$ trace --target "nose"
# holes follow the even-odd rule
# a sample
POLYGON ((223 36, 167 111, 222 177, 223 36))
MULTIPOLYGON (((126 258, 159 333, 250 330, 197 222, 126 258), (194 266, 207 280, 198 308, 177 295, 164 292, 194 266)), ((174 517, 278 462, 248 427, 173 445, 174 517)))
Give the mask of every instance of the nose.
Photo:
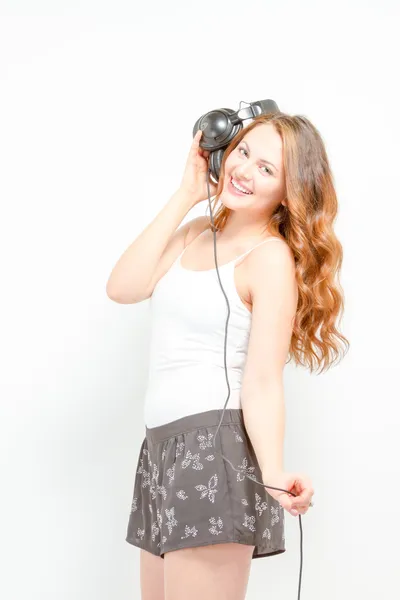
POLYGON ((236 171, 238 176, 242 179, 250 180, 251 178, 251 167, 242 165, 239 167, 237 167, 236 171))

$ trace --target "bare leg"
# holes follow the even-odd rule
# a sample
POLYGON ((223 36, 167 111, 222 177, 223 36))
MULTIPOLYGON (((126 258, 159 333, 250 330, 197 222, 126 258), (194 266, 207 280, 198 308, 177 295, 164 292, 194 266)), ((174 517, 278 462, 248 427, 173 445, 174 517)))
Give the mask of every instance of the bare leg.
POLYGON ((164 570, 165 600, 205 600, 244 600, 246 593, 254 546, 235 543, 223 543, 212 545, 181 549, 165 553, 164 560, 164 570))
POLYGON ((140 550, 140 572, 141 594, 141 600, 164 600, 164 560, 160 557, 154 555, 142 549, 140 550))

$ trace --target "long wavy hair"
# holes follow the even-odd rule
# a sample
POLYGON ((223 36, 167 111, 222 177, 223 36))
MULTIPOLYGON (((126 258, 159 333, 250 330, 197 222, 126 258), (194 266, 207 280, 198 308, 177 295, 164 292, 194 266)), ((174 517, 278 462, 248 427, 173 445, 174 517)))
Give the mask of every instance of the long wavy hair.
POLYGON ((222 204, 214 211, 222 191, 225 172, 226 159, 248 132, 261 124, 272 124, 281 137, 283 144, 283 163, 285 179, 287 206, 279 205, 265 227, 271 234, 284 237, 294 256, 296 277, 298 288, 298 304, 294 320, 288 360, 306 367, 311 371, 323 372, 341 360, 348 350, 349 342, 338 329, 343 313, 343 294, 339 281, 339 276, 343 256, 342 247, 333 230, 338 208, 337 197, 324 143, 318 130, 306 117, 298 115, 293 116, 283 113, 272 113, 257 117, 237 134, 224 152, 216 195, 213 201, 213 221, 216 229, 223 230, 231 210, 222 204))

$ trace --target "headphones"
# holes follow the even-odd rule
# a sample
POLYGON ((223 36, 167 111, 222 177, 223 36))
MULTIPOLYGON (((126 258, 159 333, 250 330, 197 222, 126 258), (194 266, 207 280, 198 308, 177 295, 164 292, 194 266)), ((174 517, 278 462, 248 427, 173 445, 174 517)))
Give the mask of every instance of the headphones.
MULTIPOLYGON (((254 118, 262 114, 275 113, 280 112, 277 105, 273 100, 268 99, 249 103, 248 107, 235 111, 228 108, 222 108, 211 111, 201 116, 196 122, 193 128, 193 138, 199 129, 203 131, 200 141, 200 146, 205 150, 211 151, 208 159, 210 172, 214 183, 218 183, 224 152, 230 143, 243 127, 243 121, 250 118, 254 118)), ((240 101, 240 105, 244 102, 240 101)))
MULTIPOLYGON (((226 364, 226 353, 227 329, 230 313, 229 301, 221 282, 217 263, 216 232, 212 213, 209 182, 210 174, 216 184, 218 183, 224 152, 230 143, 242 128, 244 120, 255 117, 261 114, 276 113, 280 112, 277 105, 273 100, 268 99, 254 102, 244 109, 240 107, 238 111, 227 108, 213 110, 201 116, 196 122, 193 128, 193 137, 200 128, 203 132, 200 141, 200 146, 210 152, 208 159, 207 181, 208 199, 212 226, 214 237, 214 257, 219 283, 226 300, 228 308, 228 314, 225 329, 224 354, 224 362, 226 378, 228 389, 228 394, 216 432, 213 439, 213 445, 215 452, 228 462, 233 470, 240 472, 233 465, 230 460, 216 450, 215 441, 230 395, 230 389, 226 364)), ((300 536, 300 568, 298 592, 298 600, 300 600, 303 557, 303 536, 301 514, 299 514, 300 536)), ((287 490, 266 485, 252 478, 251 479, 264 487, 281 491, 295 496, 297 495, 287 490)))

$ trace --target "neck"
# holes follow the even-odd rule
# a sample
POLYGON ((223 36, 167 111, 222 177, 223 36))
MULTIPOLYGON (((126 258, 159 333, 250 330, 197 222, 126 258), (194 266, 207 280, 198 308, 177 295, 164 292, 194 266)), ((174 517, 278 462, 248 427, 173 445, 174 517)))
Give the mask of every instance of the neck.
POLYGON ((266 236, 267 232, 266 227, 267 220, 264 219, 255 221, 250 219, 246 220, 242 215, 238 215, 233 212, 231 212, 222 231, 217 232, 217 239, 223 240, 227 242, 235 240, 243 240, 258 239, 266 236))

